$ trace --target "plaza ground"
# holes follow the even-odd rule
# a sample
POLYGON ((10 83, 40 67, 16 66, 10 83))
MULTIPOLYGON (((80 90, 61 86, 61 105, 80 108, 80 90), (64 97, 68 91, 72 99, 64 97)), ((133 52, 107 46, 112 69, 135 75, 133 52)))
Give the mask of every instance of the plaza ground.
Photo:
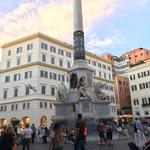
MULTIPOLYGON (((131 137, 130 139, 126 140, 128 139, 114 140, 113 141, 113 146, 104 145, 100 145, 98 141, 88 141, 86 145, 86 150, 113 150, 111 149, 116 150, 129 150, 128 146, 128 142, 134 141, 133 140, 131 137)), ((31 146, 31 150, 48 150, 48 148, 49 144, 32 144, 31 146)), ((66 144, 68 143, 64 144, 64 150, 73 150, 73 144, 66 144)), ((21 150, 21 146, 20 145, 18 150, 21 150)))

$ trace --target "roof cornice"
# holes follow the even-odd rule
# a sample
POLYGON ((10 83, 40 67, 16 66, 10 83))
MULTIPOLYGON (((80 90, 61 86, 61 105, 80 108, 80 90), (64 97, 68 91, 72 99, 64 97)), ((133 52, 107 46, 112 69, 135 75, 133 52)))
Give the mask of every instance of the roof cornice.
MULTIPOLYGON (((29 40, 36 38, 40 37, 39 38, 47 39, 45 40, 50 41, 63 46, 64 47, 65 47, 72 50, 73 52, 73 47, 72 45, 62 41, 56 39, 42 33, 39 32, 19 39, 18 40, 14 40, 14 41, 3 44, 1 47, 3 49, 13 45, 21 43, 26 41, 29 40)), ((114 64, 110 61, 106 60, 103 58, 91 53, 87 51, 86 50, 86 55, 94 58, 95 59, 99 60, 97 61, 102 61, 107 63, 110 64, 114 64)))

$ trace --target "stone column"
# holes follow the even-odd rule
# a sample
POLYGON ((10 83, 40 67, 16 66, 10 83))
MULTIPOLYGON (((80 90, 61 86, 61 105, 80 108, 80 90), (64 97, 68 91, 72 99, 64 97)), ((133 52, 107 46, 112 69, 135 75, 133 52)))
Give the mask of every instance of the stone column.
POLYGON ((83 27, 82 14, 82 7, 81 0, 73 0, 74 12, 74 32, 77 31, 83 31, 83 27))

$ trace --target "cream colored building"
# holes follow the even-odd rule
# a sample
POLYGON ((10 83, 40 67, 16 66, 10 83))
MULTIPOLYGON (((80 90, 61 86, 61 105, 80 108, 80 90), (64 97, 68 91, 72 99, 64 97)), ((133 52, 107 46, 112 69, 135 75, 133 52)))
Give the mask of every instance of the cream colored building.
MULTIPOLYGON (((30 120, 30 123, 33 123, 37 126, 42 125, 47 125, 49 126, 55 116, 55 109, 54 104, 56 100, 58 86, 63 82, 64 82, 68 89, 69 87, 69 78, 67 73, 68 69, 73 63, 73 47, 67 43, 57 40, 46 35, 40 33, 36 33, 12 42, 7 43, 2 46, 2 59, 0 71, 0 125, 15 118, 22 120, 23 123, 30 120)), ((103 91, 107 94, 107 98, 111 101, 110 108, 112 117, 116 117, 117 113, 116 101, 115 100, 112 73, 111 63, 99 57, 88 52, 86 52, 86 56, 87 62, 93 69, 95 82, 107 83, 103 91)))
POLYGON ((150 117, 150 62, 146 62, 141 64, 140 64, 130 68, 128 72, 128 76, 130 81, 130 87, 131 99, 133 115, 136 116, 140 115, 141 116, 146 118, 150 117))

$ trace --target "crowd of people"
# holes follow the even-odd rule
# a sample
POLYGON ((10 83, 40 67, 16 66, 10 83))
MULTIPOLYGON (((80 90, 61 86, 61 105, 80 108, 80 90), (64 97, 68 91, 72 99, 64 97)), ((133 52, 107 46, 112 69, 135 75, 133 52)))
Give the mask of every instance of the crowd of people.
MULTIPOLYGON (((63 150, 63 147, 64 143, 72 143, 74 146, 74 150, 85 150, 86 140, 87 135, 88 133, 88 129, 86 124, 82 117, 82 114, 78 114, 76 124, 74 129, 68 129, 58 122, 57 122, 53 124, 48 128, 46 126, 42 126, 38 128, 37 129, 33 123, 31 126, 28 123, 23 130, 17 129, 19 130, 14 130, 14 129, 11 125, 7 127, 3 133, 0 137, 0 150, 17 150, 18 144, 22 144, 22 150, 25 150, 27 147, 27 150, 31 150, 30 145, 32 141, 33 145, 35 142, 48 143, 49 141, 49 150, 63 150)), ((114 134, 118 136, 118 140, 119 140, 123 137, 129 138, 131 128, 133 128, 134 142, 128 144, 131 150, 138 150, 142 149, 146 150, 150 150, 150 142, 146 140, 144 132, 144 128, 145 128, 140 118, 137 118, 131 127, 129 124, 124 124, 121 122, 114 124, 110 121, 100 121, 97 127, 96 131, 98 132, 100 139, 100 144, 102 145, 106 144, 110 146, 113 146, 112 142, 113 136, 114 134), (146 149, 143 148, 148 148, 146 149)))

